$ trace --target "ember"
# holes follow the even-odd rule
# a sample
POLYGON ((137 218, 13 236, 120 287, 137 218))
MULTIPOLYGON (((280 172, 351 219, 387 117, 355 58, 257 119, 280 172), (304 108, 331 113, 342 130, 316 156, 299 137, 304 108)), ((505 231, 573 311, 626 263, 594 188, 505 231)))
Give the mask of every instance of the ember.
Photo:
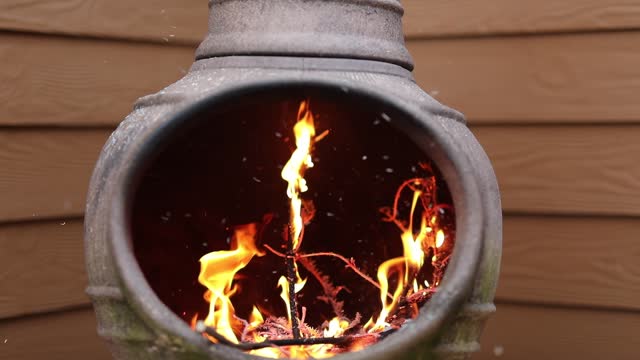
POLYGON ((295 148, 281 172, 281 178, 287 183, 286 194, 289 199, 289 221, 286 229, 282 229, 280 251, 260 239, 260 230, 269 225, 270 214, 265 215, 262 223, 233 225, 233 235, 230 249, 211 252, 200 258, 201 269, 198 281, 207 288, 204 297, 209 304, 209 312, 201 321, 197 315, 192 320, 192 326, 213 342, 230 346, 264 357, 325 358, 347 351, 354 351, 375 343, 417 315, 420 307, 428 301, 442 279, 453 247, 454 228, 453 221, 453 206, 439 203, 436 176, 428 163, 416 164, 419 176, 408 179, 399 185, 391 206, 379 208, 381 222, 393 224, 398 229, 398 239, 387 239, 402 248, 402 255, 383 260, 377 269, 376 280, 360 268, 356 260, 331 251, 305 253, 303 243, 306 227, 313 222, 316 210, 315 201, 301 197, 309 188, 304 173, 314 166, 312 154, 315 146, 323 139, 332 136, 328 130, 317 135, 315 120, 308 101, 301 101, 297 121, 293 127, 295 148), (233 298, 242 285, 238 273, 256 257, 261 257, 269 254, 285 263, 284 272, 272 286, 274 290, 281 288, 280 296, 286 308, 286 314, 271 313, 256 303, 248 319, 239 318, 234 309, 233 298), (313 259, 319 257, 328 257, 336 259, 358 276, 379 290, 379 311, 362 324, 362 313, 346 314, 339 296, 342 292, 349 292, 349 284, 337 284, 337 280, 320 272, 313 259), (300 305, 299 299, 304 293, 309 278, 318 283, 323 293, 318 299, 330 305, 335 316, 316 327, 306 323, 307 307, 300 305), (306 278, 300 275, 300 267, 304 268, 306 278))

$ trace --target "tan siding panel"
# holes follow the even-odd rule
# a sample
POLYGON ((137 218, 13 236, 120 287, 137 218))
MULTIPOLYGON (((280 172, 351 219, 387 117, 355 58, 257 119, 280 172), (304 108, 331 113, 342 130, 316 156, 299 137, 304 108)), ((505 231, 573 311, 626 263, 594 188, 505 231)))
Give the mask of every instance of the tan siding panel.
POLYGON ((89 179, 100 150, 111 130, 72 130, 6 129, 0 131, 0 222, 18 220, 54 217, 77 216, 83 214, 89 179))
POLYGON ((0 319, 38 312, 43 312, 88 303, 88 298, 84 294, 86 279, 83 257, 82 224, 80 220, 61 220, 49 222, 0 226, 0 263, 2 267, 0 279, 0 319))
POLYGON ((516 216, 506 218, 504 224, 504 243, 502 267, 497 296, 501 300, 601 307, 640 310, 640 231, 639 220, 626 218, 556 217, 516 216))
POLYGON ((142 0, 138 1, 122 0, 58 0, 54 1, 44 0, 3 0, 0 4, 0 28, 20 31, 127 39, 163 42, 184 42, 193 44, 202 40, 207 30, 207 0, 142 0))
MULTIPOLYGON (((405 32, 408 37, 430 37, 480 35, 510 33, 535 33, 544 32, 627 29, 640 27, 640 3, 628 0, 579 0, 557 1, 550 0, 530 1, 494 0, 481 2, 472 0, 442 1, 429 0, 404 0, 403 4, 405 8, 405 32)), ((30 32, 54 33, 168 42, 196 43, 201 41, 207 27, 207 0, 183 0, 179 2, 168 0, 145 0, 133 2, 126 0, 59 0, 55 1, 3 0, 0 4, 0 28, 30 32)))
POLYGON ((529 1, 495 0, 480 1, 474 0, 403 0, 406 11, 404 20, 407 33, 412 37, 474 36, 478 35, 567 32, 640 28, 640 3, 633 0, 571 0, 559 1, 547 0, 529 1))
POLYGON ((615 33, 517 37, 418 41, 409 42, 408 47, 417 61, 415 74, 420 85, 439 100, 465 113, 472 123, 501 123, 616 122, 637 122, 640 118, 640 45, 640 32, 621 32, 615 33))
POLYGON ((482 351, 473 357, 474 360, 488 359, 523 360, 560 359, 600 360, 604 359, 633 360, 638 359, 638 343, 634 337, 640 332, 640 314, 636 313, 596 311, 564 308, 532 307, 499 304, 497 312, 489 321, 481 339, 482 351))
MULTIPOLYGON (((464 112, 472 123, 546 123, 573 122, 577 123, 640 122, 640 65, 640 32, 602 34, 437 40, 416 40, 408 43, 417 63, 415 75, 423 88, 445 103, 464 112)), ((142 95, 153 93, 181 77, 192 63, 194 49, 189 46, 173 46, 51 37, 0 34, 0 83, 13 85, 0 88, 0 125, 24 125, 41 124, 74 126, 116 124, 130 111, 135 100, 142 95)))
POLYGON ((108 360, 112 359, 107 349, 106 343, 98 337, 96 329, 96 322, 93 310, 88 309, 31 317, 20 319, 0 321, 0 360, 37 360, 41 359, 54 360, 86 359, 99 360, 108 360))
POLYGON ((171 47, 164 45, 156 45, 41 36, 32 36, 0 34, 0 84, 6 84, 0 87, 0 125, 88 125, 117 124, 132 110, 133 104, 138 97, 158 91, 179 78, 185 73, 192 62, 194 50, 190 47, 171 47))
MULTIPOLYGON (((640 126, 477 126, 472 129, 488 152, 498 176, 505 212, 548 214, 623 215, 640 215, 640 168, 636 160, 640 154, 640 126)), ((77 216, 82 214, 89 177, 100 150, 110 132, 102 129, 48 130, 21 130, 0 130, 0 199, 0 221, 28 219, 43 217, 77 216)))
POLYGON ((503 201, 503 210, 523 213, 617 215, 640 215, 640 140, 640 126, 606 126, 480 126, 471 128, 489 155, 497 174, 503 201))
MULTIPOLYGON (((637 260, 640 255, 640 230, 635 219, 596 219, 588 218, 512 217, 506 216, 504 227, 504 252, 497 299, 506 301, 531 302, 640 310, 640 265, 637 260)), ((13 317, 29 313, 49 311, 89 303, 84 291, 86 284, 83 256, 82 228, 79 220, 7 225, 0 227, 0 258, 4 272, 0 279, 0 288, 5 289, 0 296, 0 318, 13 317)))

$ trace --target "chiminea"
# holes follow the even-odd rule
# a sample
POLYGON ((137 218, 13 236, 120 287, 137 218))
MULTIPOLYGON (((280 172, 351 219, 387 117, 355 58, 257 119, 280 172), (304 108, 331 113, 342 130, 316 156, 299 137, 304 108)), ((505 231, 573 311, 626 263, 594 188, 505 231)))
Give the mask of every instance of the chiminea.
POLYGON ((478 339, 486 319, 495 309, 493 302, 501 254, 501 207, 496 180, 488 158, 467 127, 461 114, 438 103, 416 85, 411 72, 413 64, 404 44, 401 22, 403 9, 397 0, 211 0, 209 33, 197 51, 196 61, 184 78, 156 94, 143 97, 106 143, 91 180, 85 222, 86 254, 91 296, 96 310, 100 335, 107 340, 115 359, 248 359, 253 356, 302 358, 381 359, 467 358, 478 349, 478 339))

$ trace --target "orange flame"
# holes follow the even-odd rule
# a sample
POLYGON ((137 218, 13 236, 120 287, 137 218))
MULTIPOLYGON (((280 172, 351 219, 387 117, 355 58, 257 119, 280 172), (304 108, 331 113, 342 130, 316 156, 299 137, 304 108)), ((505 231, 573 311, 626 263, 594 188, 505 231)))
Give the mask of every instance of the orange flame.
MULTIPOLYGON (((401 238, 403 246, 403 256, 385 261, 379 266, 377 275, 380 286, 380 296, 382 309, 376 320, 372 317, 365 325, 365 330, 371 333, 383 331, 388 326, 387 317, 395 310, 402 296, 406 296, 412 291, 416 293, 425 287, 417 282, 416 276, 424 264, 427 248, 438 249, 445 243, 445 233, 441 228, 434 233, 434 229, 438 224, 438 217, 432 214, 432 203, 435 199, 435 178, 416 178, 404 182, 397 191, 392 209, 384 208, 380 210, 387 216, 382 220, 395 223, 401 231, 401 238), (406 188, 412 191, 412 200, 407 222, 399 220, 398 208, 401 195, 406 188), (389 299, 389 282, 394 273, 397 279, 395 288, 389 299), (414 221, 418 206, 420 208, 419 218, 421 222, 416 232, 414 221)), ((431 259, 433 264, 439 258, 434 254, 431 259)), ((425 280, 425 285, 430 286, 425 280)))
POLYGON ((207 287, 205 298, 210 304, 209 312, 204 321, 206 325, 216 328, 221 335, 234 342, 239 342, 233 330, 234 318, 234 309, 230 299, 236 291, 233 281, 236 273, 247 265, 254 256, 261 256, 265 254, 257 250, 255 243, 257 231, 256 223, 236 226, 231 250, 211 252, 205 255, 200 259, 201 269, 198 279, 201 284, 207 287))
POLYGON ((290 199, 291 222, 292 232, 293 251, 296 252, 300 246, 302 233, 304 224, 301 213, 302 203, 300 196, 301 192, 306 192, 308 189, 304 175, 305 170, 314 166, 311 156, 311 151, 315 135, 314 117, 309 109, 308 102, 304 101, 300 104, 298 115, 298 120, 293 129, 296 141, 296 148, 288 161, 283 168, 281 175, 284 180, 288 182, 287 195, 290 199))
MULTIPOLYGON (((304 204, 299 194, 307 191, 308 187, 304 175, 306 170, 314 166, 311 156, 311 152, 315 139, 315 130, 314 117, 310 109, 307 101, 302 101, 299 107, 297 121, 293 129, 295 138, 296 148, 288 161, 282 169, 281 176, 288 184, 286 193, 290 200, 290 243, 289 255, 295 254, 300 247, 303 236, 305 221, 309 221, 310 217, 303 219, 302 209, 304 204)), ((285 303, 287 310, 287 314, 290 326, 292 323, 291 313, 290 285, 285 277, 281 277, 278 282, 278 286, 282 288, 281 297, 285 303)), ((300 278, 297 265, 294 260, 293 267, 297 281, 294 285, 294 293, 299 293, 307 282, 300 278)))
POLYGON ((287 310, 287 315, 289 323, 290 327, 292 323, 291 312, 291 304, 289 296, 289 284, 287 280, 284 276, 281 276, 278 281, 278 285, 282 290, 280 296, 284 302, 287 310))

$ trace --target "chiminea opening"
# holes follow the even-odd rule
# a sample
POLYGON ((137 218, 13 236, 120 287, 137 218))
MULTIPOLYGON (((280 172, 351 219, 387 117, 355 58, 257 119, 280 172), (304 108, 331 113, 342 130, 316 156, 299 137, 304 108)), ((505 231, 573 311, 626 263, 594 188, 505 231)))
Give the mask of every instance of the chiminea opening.
POLYGON ((270 357, 326 357, 360 349, 375 343, 412 320, 440 285, 455 243, 455 215, 452 196, 442 174, 425 149, 417 145, 410 129, 415 120, 398 108, 363 95, 331 87, 304 85, 246 90, 196 108, 162 129, 148 147, 131 192, 129 227, 135 257, 149 285, 162 302, 192 328, 199 319, 208 326, 210 341, 241 343, 252 354, 270 357), (283 346, 311 341, 319 344, 300 346, 283 346))

